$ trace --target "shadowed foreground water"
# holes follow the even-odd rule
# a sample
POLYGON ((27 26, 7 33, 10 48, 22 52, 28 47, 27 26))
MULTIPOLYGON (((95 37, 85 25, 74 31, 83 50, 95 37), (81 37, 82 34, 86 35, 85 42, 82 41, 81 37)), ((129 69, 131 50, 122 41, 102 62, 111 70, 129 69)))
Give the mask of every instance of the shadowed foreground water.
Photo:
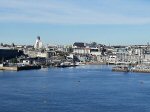
POLYGON ((121 73, 111 72, 110 68, 106 66, 94 65, 89 66, 82 66, 74 68, 54 68, 38 70, 24 71, 16 72, 0 71, 0 112, 150 112, 150 74, 132 73, 121 73))

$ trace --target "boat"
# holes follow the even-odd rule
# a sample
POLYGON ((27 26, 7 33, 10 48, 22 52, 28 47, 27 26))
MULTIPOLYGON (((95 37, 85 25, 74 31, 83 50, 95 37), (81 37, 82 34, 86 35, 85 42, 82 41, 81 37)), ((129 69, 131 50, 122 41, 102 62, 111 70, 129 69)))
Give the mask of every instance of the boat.
POLYGON ((62 63, 56 66, 57 67, 65 68, 66 67, 72 67, 79 66, 71 62, 62 62, 62 63))
POLYGON ((82 66, 86 64, 82 62, 81 62, 76 62, 75 65, 80 66, 82 66))
POLYGON ((116 66, 112 68, 112 71, 119 72, 129 72, 130 71, 128 66, 116 66))

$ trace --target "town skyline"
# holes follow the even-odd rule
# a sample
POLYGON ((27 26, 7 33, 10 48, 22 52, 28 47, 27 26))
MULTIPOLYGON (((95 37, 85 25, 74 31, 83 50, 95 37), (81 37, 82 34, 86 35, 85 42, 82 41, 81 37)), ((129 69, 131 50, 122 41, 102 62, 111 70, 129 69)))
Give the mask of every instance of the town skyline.
POLYGON ((18 1, 18 0, 9 1, 9 0, 0 1, 0 38, 2 43, 30 44, 34 44, 35 38, 39 35, 45 44, 51 43, 49 44, 72 44, 75 42, 85 42, 89 43, 94 41, 101 44, 112 45, 124 45, 143 44, 147 44, 147 42, 150 42, 150 25, 149 27, 150 21, 150 16, 149 12, 150 10, 149 6, 150 2, 146 0, 140 1, 142 0, 116 0, 110 1, 112 0, 98 1, 99 0, 92 1, 78 0, 74 1, 74 0, 69 1, 63 0, 47 0, 43 1, 37 0, 28 1, 22 0, 18 1))

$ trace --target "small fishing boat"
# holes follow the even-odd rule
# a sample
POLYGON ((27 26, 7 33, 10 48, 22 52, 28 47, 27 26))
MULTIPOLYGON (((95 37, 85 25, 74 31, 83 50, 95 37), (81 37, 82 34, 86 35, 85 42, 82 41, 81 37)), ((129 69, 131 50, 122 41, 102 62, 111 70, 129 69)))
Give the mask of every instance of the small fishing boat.
POLYGON ((112 68, 112 71, 119 72, 129 72, 130 71, 128 66, 116 66, 112 68))

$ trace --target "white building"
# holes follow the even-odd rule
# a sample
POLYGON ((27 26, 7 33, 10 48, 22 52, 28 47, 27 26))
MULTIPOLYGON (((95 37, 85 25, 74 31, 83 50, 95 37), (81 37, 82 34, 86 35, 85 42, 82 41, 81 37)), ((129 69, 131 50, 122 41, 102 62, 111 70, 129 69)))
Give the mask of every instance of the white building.
POLYGON ((110 57, 109 55, 108 62, 108 63, 113 64, 115 64, 117 61, 117 56, 115 55, 111 55, 110 57))
POLYGON ((82 54, 90 54, 90 48, 73 48, 73 53, 82 54))
POLYGON ((39 36, 38 36, 35 43, 34 47, 35 49, 39 49, 43 48, 43 44, 42 41, 41 41, 39 36))

